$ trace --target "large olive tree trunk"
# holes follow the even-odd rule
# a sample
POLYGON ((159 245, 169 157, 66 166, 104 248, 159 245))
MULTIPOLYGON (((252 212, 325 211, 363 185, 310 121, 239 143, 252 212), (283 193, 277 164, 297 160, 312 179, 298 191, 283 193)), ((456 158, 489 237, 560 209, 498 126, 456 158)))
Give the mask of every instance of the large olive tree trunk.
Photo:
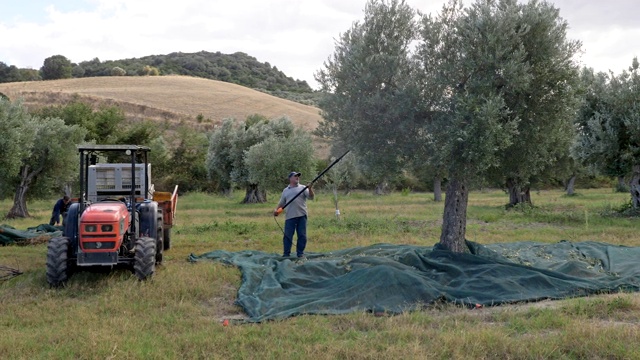
POLYGON ((264 203, 268 200, 265 191, 259 188, 258 184, 249 184, 246 189, 246 193, 245 197, 242 202, 243 204, 264 203))
POLYGON ((23 165, 20 169, 20 182, 15 191, 13 205, 6 217, 11 219, 14 218, 22 218, 31 217, 27 209, 26 200, 26 194, 34 178, 43 171, 43 167, 40 167, 32 171, 29 165, 23 165))
POLYGON ((532 204, 530 192, 530 185, 522 186, 517 180, 512 178, 507 178, 506 185, 508 190, 509 196, 509 202, 508 207, 513 207, 519 204, 524 203, 531 205, 532 204))
POLYGON ((442 190, 441 186, 442 182, 442 178, 438 176, 437 175, 434 179, 433 183, 434 199, 435 202, 441 202, 442 200, 442 190))
POLYGON ((387 181, 388 180, 384 180, 377 184, 377 185, 374 191, 374 194, 377 195, 385 195, 389 193, 389 185, 387 181))
POLYGON ((574 173, 567 182, 566 189, 566 190, 567 195, 571 195, 570 196, 575 194, 575 186, 576 176, 574 173))
POLYGON ((454 252, 465 252, 467 248, 465 243, 466 225, 467 208, 469 191, 466 183, 453 177, 447 185, 442 230, 440 240, 440 245, 454 252))
POLYGON ((636 209, 640 208, 640 165, 634 165, 633 170, 632 177, 629 186, 633 208, 636 209))
POLYGON ((28 190, 28 186, 20 185, 16 190, 14 197, 13 205, 6 217, 10 219, 17 218, 22 218, 31 217, 27 209, 26 200, 26 193, 28 190))
POLYGON ((625 184, 625 180, 624 176, 618 176, 618 183, 616 188, 616 192, 625 192, 629 190, 626 183, 625 184))

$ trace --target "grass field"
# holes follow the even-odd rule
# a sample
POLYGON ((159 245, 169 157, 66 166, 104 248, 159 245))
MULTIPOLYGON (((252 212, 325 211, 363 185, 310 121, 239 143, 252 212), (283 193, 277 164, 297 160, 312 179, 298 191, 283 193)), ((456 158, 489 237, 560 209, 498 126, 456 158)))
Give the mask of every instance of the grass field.
MULTIPOLYGON (((189 264, 186 256, 221 249, 234 251, 248 249, 281 253, 281 232, 270 214, 276 200, 273 195, 269 204, 239 205, 242 193, 238 192, 231 197, 192 194, 182 197, 179 205, 172 249, 165 254, 165 263, 150 282, 137 282, 129 271, 74 274, 66 288, 58 290, 49 289, 44 276, 46 245, 0 247, 0 264, 21 269, 25 273, 0 285, 0 358, 46 359, 93 358, 103 359, 232 358, 401 359, 405 358, 528 359, 640 359, 640 295, 625 293, 470 310, 449 305, 435 306, 426 310, 388 317, 376 317, 364 312, 341 316, 304 316, 258 324, 222 326, 222 319, 243 317, 242 311, 233 304, 240 281, 240 272, 232 267, 211 263, 189 264)), ((484 244, 528 240, 547 242, 593 240, 640 247, 637 219, 601 215, 627 202, 629 194, 614 194, 610 189, 581 190, 579 196, 565 197, 561 191, 543 191, 532 195, 536 208, 519 211, 504 211, 507 196, 501 191, 473 192, 470 197, 467 238, 484 244)), ((423 193, 397 194, 380 197, 357 192, 341 198, 342 221, 336 222, 329 194, 320 193, 310 207, 308 252, 319 252, 384 242, 430 246, 438 241, 443 205, 432 201, 432 195, 423 193)), ((5 222, 20 229, 47 222, 53 201, 29 203, 32 219, 5 222)), ((0 211, 6 214, 11 203, 0 201, 0 211)))

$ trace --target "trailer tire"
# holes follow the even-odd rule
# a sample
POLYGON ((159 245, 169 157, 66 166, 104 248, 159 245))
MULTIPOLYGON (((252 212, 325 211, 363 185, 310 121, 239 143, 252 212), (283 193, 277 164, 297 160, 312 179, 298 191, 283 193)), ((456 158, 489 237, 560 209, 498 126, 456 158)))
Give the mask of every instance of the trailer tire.
POLYGON ((163 230, 163 234, 164 250, 169 250, 171 247, 171 228, 164 228, 163 230))
POLYGON ((142 281, 151 278, 155 271, 156 257, 156 239, 148 237, 137 238, 135 245, 134 272, 137 278, 142 281))
POLYGON ((163 239, 163 224, 162 211, 160 208, 158 211, 157 227, 156 234, 156 265, 160 265, 162 263, 163 259, 164 240, 163 239))
POLYGON ((47 249, 46 272, 47 281, 51 287, 57 288, 58 287, 64 286, 70 274, 70 268, 68 263, 69 243, 69 239, 66 237, 56 237, 49 240, 47 249))

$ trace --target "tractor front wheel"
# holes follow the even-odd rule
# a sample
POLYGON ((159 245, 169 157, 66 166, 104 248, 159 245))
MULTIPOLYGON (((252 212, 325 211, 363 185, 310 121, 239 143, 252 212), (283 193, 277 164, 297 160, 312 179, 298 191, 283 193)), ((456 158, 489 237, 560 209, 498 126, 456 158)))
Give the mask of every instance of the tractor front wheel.
POLYGON ((70 274, 68 261, 69 239, 65 237, 56 237, 49 240, 47 252, 46 271, 46 278, 51 287, 59 287, 64 285, 70 274))
POLYGON ((136 240, 134 266, 134 273, 139 280, 146 280, 152 276, 155 271, 156 257, 156 240, 149 237, 143 237, 136 240))

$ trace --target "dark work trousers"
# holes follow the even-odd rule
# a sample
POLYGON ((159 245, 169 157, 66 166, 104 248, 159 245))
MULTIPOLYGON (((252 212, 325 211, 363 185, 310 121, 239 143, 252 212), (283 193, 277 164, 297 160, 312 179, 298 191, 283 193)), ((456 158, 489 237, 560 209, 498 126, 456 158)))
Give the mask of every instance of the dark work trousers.
POLYGON ((290 256, 292 245, 294 233, 295 231, 297 234, 296 253, 298 257, 304 256, 304 251, 306 246, 307 240, 306 230, 307 220, 307 216, 302 216, 300 217, 293 218, 285 220, 283 243, 284 250, 283 252, 283 256, 290 256))
POLYGON ((64 226, 66 218, 66 211, 65 213, 61 213, 60 215, 53 213, 51 218, 50 219, 49 225, 54 226, 55 224, 60 222, 60 216, 62 216, 62 221, 61 225, 64 226))

